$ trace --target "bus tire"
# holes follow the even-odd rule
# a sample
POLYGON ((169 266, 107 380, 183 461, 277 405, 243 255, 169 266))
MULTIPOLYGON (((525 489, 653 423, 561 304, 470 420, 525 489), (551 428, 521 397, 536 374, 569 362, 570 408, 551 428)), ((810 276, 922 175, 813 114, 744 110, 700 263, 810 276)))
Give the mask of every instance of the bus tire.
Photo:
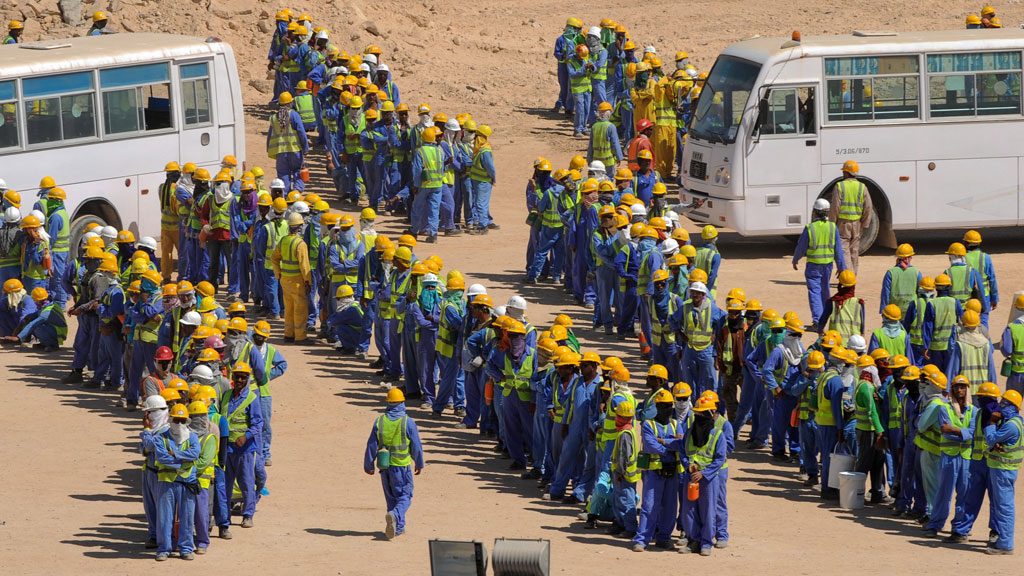
POLYGON ((96 223, 103 227, 106 223, 99 217, 91 214, 87 214, 78 217, 71 222, 70 241, 73 255, 77 257, 81 239, 85 232, 86 226, 92 223, 96 223))
POLYGON ((77 257, 80 246, 80 240, 85 231, 86 226, 92 223, 96 223, 102 226, 110 225, 121 231, 122 224, 119 214, 113 206, 104 200, 100 199, 91 199, 81 204, 77 209, 71 223, 70 241, 73 255, 77 257))

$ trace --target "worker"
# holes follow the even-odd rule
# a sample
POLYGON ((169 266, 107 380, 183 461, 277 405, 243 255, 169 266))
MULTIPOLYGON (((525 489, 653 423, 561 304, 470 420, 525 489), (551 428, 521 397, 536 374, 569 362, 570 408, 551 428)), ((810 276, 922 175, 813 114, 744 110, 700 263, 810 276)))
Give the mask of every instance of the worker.
POLYGON ((842 167, 842 177, 833 188, 830 203, 829 220, 837 224, 839 236, 842 240, 843 260, 854 272, 857 272, 860 249, 861 231, 869 226, 874 215, 871 196, 865 184, 858 180, 859 172, 859 164, 852 160, 846 160, 842 167))
MULTIPOLYGON (((307 307, 307 314, 306 321, 307 333, 316 333, 316 320, 319 315, 317 305, 324 283, 322 272, 325 267, 320 256, 322 249, 321 219, 317 207, 326 213, 329 209, 329 205, 317 196, 310 198, 308 194, 306 198, 311 202, 304 202, 307 208, 301 211, 304 223, 302 239, 306 247, 310 270, 311 285, 306 295, 307 307)), ((324 289, 325 297, 331 295, 324 289)), ((294 206, 301 206, 298 202, 294 206)))
MULTIPOLYGON (((283 306, 283 291, 279 280, 274 271, 273 254, 288 233, 288 225, 282 216, 287 209, 287 204, 284 198, 279 197, 272 200, 272 211, 268 212, 269 219, 265 226, 254 231, 254 249, 257 254, 263 254, 263 304, 264 312, 269 320, 280 318, 283 306)), ((258 265, 254 259, 254 266, 258 265)))
POLYGON ((923 379, 922 400, 922 407, 916 426, 918 431, 914 441, 920 451, 920 471, 929 517, 935 509, 936 496, 941 474, 941 431, 939 421, 939 414, 944 412, 948 404, 947 397, 948 381, 945 375, 933 364, 926 364, 921 371, 923 379))
POLYGON ((828 330, 836 330, 842 337, 842 345, 849 346, 849 341, 852 336, 857 335, 863 336, 865 328, 865 308, 863 299, 857 298, 855 294, 856 276, 852 270, 846 269, 839 273, 837 293, 832 296, 825 302, 822 317, 829 317, 828 330))
MULTIPOLYGON (((744 347, 749 338, 748 330, 753 330, 753 326, 748 328, 744 317, 745 305, 743 301, 737 298, 728 298, 725 322, 715 335, 715 366, 720 378, 720 396, 726 406, 728 415, 735 418, 738 411, 738 393, 743 387, 745 366, 744 347)), ((736 297, 737 288, 729 293, 736 297)))
POLYGON ((316 114, 313 102, 313 94, 311 93, 306 80, 300 80, 294 87, 293 103, 295 111, 299 114, 301 120, 305 131, 307 134, 316 130, 316 114))
POLYGON ((685 346, 682 356, 682 380, 691 384, 696 395, 708 390, 717 391, 717 380, 714 361, 714 337, 722 327, 726 315, 709 296, 707 288, 704 283, 691 281, 689 288, 690 299, 677 309, 672 319, 673 328, 681 335, 685 346))
POLYGON ((174 356, 170 348, 166 346, 162 346, 158 348, 154 357, 156 367, 156 371, 147 375, 143 380, 142 391, 142 397, 147 398, 154 395, 159 395, 173 380, 181 378, 171 370, 171 366, 174 356))
POLYGON ((821 478, 826 479, 821 482, 820 496, 824 500, 837 500, 839 496, 837 488, 828 487, 828 482, 831 460, 829 456, 838 445, 845 442, 844 433, 845 424, 843 410, 843 396, 845 388, 839 372, 845 369, 847 362, 847 350, 837 343, 828 355, 827 362, 817 381, 817 408, 814 416, 818 432, 817 443, 821 456, 821 478))
POLYGON ((1013 553, 1014 545, 1014 525, 1016 521, 1016 514, 1014 506, 1014 488, 1024 449, 1024 424, 1021 420, 1021 395, 1015 390, 1006 390, 999 405, 999 411, 994 413, 984 429, 989 473, 988 487, 991 506, 991 521, 996 534, 995 542, 984 551, 991 554, 1006 554, 1013 553))
POLYGON ((1018 295, 1015 299, 1010 321, 1004 329, 1000 344, 1000 351, 1005 359, 1004 364, 1009 363, 1010 372, 1005 385, 1007 390, 1015 390, 1019 392, 1024 392, 1024 295, 1018 295))
MULTIPOLYGON (((989 305, 987 309, 994 310, 998 307, 999 294, 996 276, 990 255, 982 251, 980 247, 982 240, 981 234, 974 230, 969 230, 962 238, 966 248, 966 254, 965 258, 969 266, 977 271, 982 281, 982 286, 989 305)), ((981 324, 988 327, 988 312, 983 305, 981 324)))
POLYGON ((752 355, 746 359, 754 373, 759 374, 770 405, 772 442, 771 449, 773 459, 780 462, 799 461, 801 455, 798 427, 791 424, 791 415, 798 403, 798 398, 785 392, 786 384, 799 375, 800 367, 804 354, 804 348, 800 340, 804 330, 799 318, 794 315, 787 320, 777 319, 771 322, 771 337, 764 346, 757 347, 752 355))
POLYGON ((95 11, 92 16, 92 27, 87 31, 86 36, 97 36, 107 34, 112 32, 106 28, 108 21, 108 17, 106 13, 102 11, 95 11))
POLYGON ((182 253, 179 249, 179 204, 176 194, 176 184, 182 175, 181 168, 178 163, 172 161, 165 164, 165 180, 160 185, 158 190, 160 203, 161 219, 161 244, 164 248, 161 252, 161 264, 160 269, 167 271, 169 278, 175 251, 177 251, 179 262, 179 272, 181 268, 182 253))
POLYGON ((676 339, 676 334, 671 325, 671 319, 677 310, 685 305, 682 298, 668 291, 668 284, 669 274, 666 270, 659 268, 652 273, 652 287, 645 296, 646 304, 645 308, 649 318, 651 338, 650 340, 653 362, 667 367, 669 371, 669 377, 674 383, 682 380, 681 367, 678 359, 679 349, 676 339))
POLYGON ((195 511, 195 491, 198 487, 195 464, 201 453, 198 437, 188 427, 188 410, 184 404, 176 404, 169 408, 170 421, 166 428, 155 430, 144 430, 141 434, 143 453, 151 452, 155 463, 157 479, 156 492, 156 519, 157 561, 166 561, 174 548, 178 549, 183 560, 194 560, 193 526, 195 511), (172 542, 176 517, 178 521, 176 540, 172 542))
POLYGON ((964 375, 970 383, 971 395, 975 393, 981 383, 995 381, 997 371, 994 360, 994 347, 990 340, 981 332, 980 323, 980 314, 973 310, 965 310, 961 316, 960 329, 956 330, 956 342, 952 347, 948 362, 944 369, 948 379, 953 380, 951 376, 964 375))
POLYGON ((657 249, 658 235, 657 230, 650 226, 645 226, 640 232, 638 236, 637 250, 640 263, 637 274, 638 315, 640 322, 642 338, 641 344, 642 356, 649 355, 649 351, 645 348, 651 340, 651 325, 652 317, 650 311, 648 294, 652 289, 652 273, 663 268, 663 260, 661 252, 657 249))
MULTIPOLYGON (((152 269, 143 274, 140 284, 140 293, 137 301, 129 307, 126 302, 126 314, 133 329, 132 341, 133 345, 130 357, 128 384, 121 402, 128 411, 134 411, 139 401, 143 368, 148 368, 150 372, 156 372, 155 353, 158 346, 158 332, 163 316, 162 291, 160 287, 162 282, 161 275, 152 269)), ((112 358, 111 362, 118 362, 118 358, 112 358)))
POLYGON ((693 409, 693 419, 686 434, 685 443, 685 452, 687 460, 688 483, 698 485, 699 498, 695 501, 687 499, 681 503, 685 511, 687 544, 679 551, 685 553, 698 553, 702 556, 711 556, 712 547, 724 548, 727 544, 726 539, 715 540, 719 533, 718 518, 723 511, 718 509, 722 504, 719 492, 724 489, 724 473, 728 465, 727 458, 734 440, 732 427, 723 416, 716 414, 718 407, 714 396, 704 395, 699 398, 693 409))
POLYGON ((703 270, 707 276, 706 284, 709 289, 709 293, 712 300, 716 299, 717 295, 717 281, 719 270, 721 263, 721 256, 717 246, 717 241, 719 236, 717 228, 709 224, 702 227, 701 234, 703 245, 697 248, 697 254, 692 267, 703 270))
POLYGON ((890 376, 882 379, 882 386, 879 390, 882 400, 880 419, 885 429, 886 444, 890 458, 886 463, 887 469, 891 471, 889 476, 891 496, 897 496, 901 490, 901 473, 904 444, 903 421, 903 406, 906 389, 902 375, 911 364, 909 359, 904 355, 890 355, 883 347, 871 351, 871 356, 876 359, 876 365, 879 369, 880 379, 887 368, 890 376))
POLYGON ((335 291, 335 304, 327 322, 331 335, 336 339, 335 348, 340 351, 341 355, 355 355, 361 336, 363 324, 364 311, 360 303, 356 301, 352 287, 346 284, 341 284, 335 291))
POLYGON ((884 314, 884 310, 887 305, 893 304, 899 307, 901 315, 905 314, 909 305, 915 298, 916 288, 920 282, 922 275, 918 269, 910 264, 914 254, 914 248, 909 244, 905 243, 898 246, 896 252, 896 264, 887 270, 883 278, 880 300, 880 313, 884 314))
POLYGON ((252 241, 253 229, 258 212, 257 184, 252 180, 243 180, 240 185, 235 202, 231 204, 231 217, 230 236, 236 244, 230 251, 231 258, 228 262, 228 277, 227 294, 229 299, 245 302, 250 301, 250 289, 253 285, 252 264, 252 241))
POLYGON ((819 473, 818 458, 820 447, 817 443, 817 424, 815 420, 815 408, 817 400, 817 388, 820 377, 825 366, 825 353, 837 343, 831 339, 819 350, 811 350, 807 355, 804 369, 800 371, 798 376, 787 381, 783 390, 791 396, 798 398, 797 407, 797 418, 799 422, 799 435, 802 470, 806 476, 803 482, 803 486, 814 487, 819 483, 819 473))
POLYGON ((559 386, 553 394, 556 398, 554 410, 557 417, 552 432, 553 444, 558 444, 558 439, 562 440, 560 449, 555 451, 556 457, 557 469, 549 488, 546 499, 559 502, 571 497, 571 502, 584 503, 587 495, 588 483, 593 482, 593 476, 587 477, 588 470, 593 473, 595 466, 592 454, 587 449, 589 429, 591 422, 591 412, 596 412, 592 406, 595 401, 599 376, 597 369, 598 363, 591 361, 583 362, 581 356, 570 351, 570 354, 563 355, 556 364, 562 366, 579 365, 580 377, 571 390, 565 391, 559 386), (566 496, 565 490, 571 477, 575 480, 572 495, 566 496), (563 392, 568 392, 568 397, 563 396, 563 392))
POLYGON ((581 137, 590 134, 589 122, 591 113, 593 84, 592 78, 596 73, 596 68, 593 61, 598 55, 592 55, 586 43, 576 46, 574 55, 568 60, 567 67, 573 101, 574 121, 574 137, 581 137))
MULTIPOLYGON (((158 548, 157 537, 157 474, 158 468, 155 458, 155 448, 151 445, 147 448, 145 444, 140 442, 139 449, 145 459, 142 476, 142 492, 144 509, 148 529, 145 549, 154 549, 158 548)), ((166 400, 158 395, 147 397, 143 408, 144 412, 143 421, 144 430, 140 434, 141 439, 148 435, 159 435, 169 429, 170 417, 166 400)))
POLYGON ((18 44, 24 31, 24 23, 17 20, 13 20, 9 22, 6 35, 0 43, 0 45, 18 44))
POLYGON ((615 300, 615 288, 616 284, 615 267, 615 258, 618 251, 618 235, 615 225, 615 210, 612 206, 604 205, 598 211, 599 224, 591 233, 588 263, 589 270, 587 275, 593 275, 597 305, 595 309, 595 321, 598 327, 603 327, 606 335, 614 334, 614 318, 612 312, 612 307, 615 300))
POLYGON ((538 178, 542 183, 537 190, 538 200, 535 211, 539 214, 540 231, 532 262, 528 268, 526 278, 527 283, 536 284, 538 278, 545 267, 549 254, 551 255, 551 273, 552 279, 555 284, 561 283, 561 275, 564 265, 564 224, 561 217, 558 187, 548 177, 552 169, 550 162, 545 160, 537 166, 538 178))
POLYGON ((981 19, 977 14, 971 14, 966 17, 966 29, 978 29, 982 28, 981 19))
MULTIPOLYGON (((590 134, 590 128, 597 120, 597 109, 600 103, 609 101, 606 90, 606 85, 608 61, 608 52, 601 40, 601 27, 594 26, 589 28, 584 41, 589 53, 586 65, 589 81, 591 85, 591 95, 586 124, 587 128, 586 133, 590 134)), ((609 102, 609 113, 612 106, 609 102)))
POLYGON ((996 27, 994 21, 997 20, 994 8, 990 6, 984 6, 981 12, 981 16, 980 23, 982 28, 991 28, 996 27))
POLYGON ((923 355, 926 348, 924 344, 924 318, 929 305, 929 301, 937 295, 934 279, 930 277, 922 277, 919 282, 915 299, 908 304, 907 311, 903 316, 902 323, 910 338, 911 346, 917 365, 923 365, 924 359, 923 355))
POLYGON ((900 487, 897 497, 894 514, 898 517, 902 516, 919 520, 927 517, 923 485, 920 479, 919 450, 916 444, 917 424, 921 410, 925 406, 921 395, 920 370, 916 365, 908 365, 903 371, 900 378, 904 383, 905 391, 900 409, 901 415, 902 450, 899 458, 901 462, 899 483, 900 487))
POLYGON ((35 304, 22 282, 16 278, 6 281, 3 285, 4 298, 0 302, 0 337, 7 339, 15 337, 22 328, 29 315, 36 312, 35 304))
POLYGON ((895 304, 889 304, 883 309, 882 318, 882 326, 872 332, 868 348, 869 352, 878 349, 883 349, 892 357, 900 355, 908 358, 911 363, 915 363, 915 351, 912 345, 910 335, 901 323, 901 313, 899 307, 895 304))
POLYGON ((956 376, 952 381, 950 399, 938 412, 940 467, 938 482, 929 520, 925 527, 925 537, 934 538, 938 537, 938 532, 942 530, 949 515, 953 494, 956 493, 956 510, 963 509, 968 483, 968 466, 978 414, 978 410, 970 401, 968 378, 962 374, 956 376))
POLYGON ((21 246, 21 278, 26 290, 30 291, 36 287, 45 288, 49 283, 49 276, 52 270, 52 259, 48 241, 44 237, 40 218, 31 214, 23 218, 20 225, 23 233, 23 240, 21 246))
POLYGON ((276 161, 277 177, 282 180, 288 190, 304 191, 305 183, 300 176, 300 171, 304 166, 304 158, 309 149, 309 144, 301 116, 293 108, 294 98, 290 92, 282 92, 278 99, 278 111, 271 119, 267 140, 267 156, 276 161))
POLYGON ((465 295, 465 283, 461 275, 453 276, 450 272, 439 307, 439 322, 435 348, 439 371, 439 388, 433 406, 434 413, 441 412, 449 400, 453 401, 454 415, 461 419, 466 415, 465 375, 461 361, 461 352, 464 342, 463 329, 467 316, 465 295))
POLYGON ((238 201, 231 190, 231 179, 230 175, 222 171, 215 176, 213 194, 207 196, 201 207, 201 215, 206 241, 205 252, 209 255, 210 263, 205 279, 216 287, 220 285, 223 273, 229 271, 221 268, 222 255, 226 263, 232 263, 232 254, 233 244, 238 244, 237 231, 233 235, 232 224, 232 214, 239 211, 238 201))
MULTIPOLYGON (((633 551, 643 551, 647 545, 654 543, 657 548, 676 549, 671 538, 677 515, 680 475, 683 471, 685 422, 679 422, 673 417, 675 397, 672 392, 660 388, 653 396, 656 413, 653 419, 644 420, 641 425, 642 442, 634 444, 645 453, 643 465, 643 496, 638 527, 633 542, 633 551)), ((619 405, 629 408, 627 402, 619 405)))
POLYGON ((436 143, 440 130, 435 127, 428 127, 421 135, 423 144, 413 152, 412 175, 413 187, 416 189, 412 215, 412 229, 415 234, 425 234, 427 243, 435 243, 439 224, 439 208, 441 199, 444 173, 444 154, 436 143))
POLYGON ((884 453, 884 435, 885 429, 882 424, 882 418, 879 414, 875 397, 876 391, 870 368, 875 367, 875 359, 868 355, 861 355, 857 361, 857 367, 862 370, 860 376, 853 385, 855 410, 854 416, 855 420, 857 449, 855 465, 855 471, 870 475, 870 504, 891 504, 893 500, 885 494, 885 481, 882 468, 885 462, 884 453))
MULTIPOLYGON (((965 543, 978 516, 986 493, 990 487, 990 472, 988 464, 988 449, 983 431, 992 420, 992 414, 1000 411, 999 401, 1001 395, 998 386, 991 382, 983 382, 971 397, 975 401, 973 432, 970 442, 970 459, 966 476, 966 491, 958 495, 958 503, 951 525, 950 536, 943 540, 948 543, 965 543)), ((989 527, 989 538, 990 546, 998 534, 994 529, 995 517, 990 516, 989 527)), ((989 496, 991 502, 993 497, 990 491, 989 496)))
POLYGON ((660 174, 654 170, 654 156, 650 150, 639 150, 637 154, 637 169, 633 171, 633 175, 630 188, 637 201, 631 206, 637 206, 635 210, 642 209, 646 214, 646 206, 651 206, 654 195, 654 188, 659 184, 663 184, 660 174))
POLYGON ((648 120, 653 127, 656 120, 656 111, 654 93, 655 80, 651 76, 651 68, 647 61, 636 62, 635 69, 636 73, 630 93, 630 97, 633 108, 633 120, 639 133, 639 127, 642 120, 648 120))
POLYGON ((820 333, 824 326, 824 303, 829 297, 829 280, 831 276, 833 261, 841 273, 847 268, 843 253, 843 242, 839 234, 836 224, 828 220, 830 204, 827 200, 820 198, 814 201, 812 213, 812 222, 805 227, 799 239, 792 261, 793 270, 798 270, 798 261, 806 255, 805 276, 812 319, 809 329, 820 333))
POLYGON ((488 229, 497 229, 498 225, 494 221, 490 213, 490 199, 493 186, 496 182, 495 170, 491 146, 489 140, 493 132, 491 127, 487 125, 481 125, 477 128, 475 141, 473 145, 472 162, 468 171, 472 192, 473 206, 472 210, 473 216, 472 222, 476 224, 476 229, 470 228, 468 233, 486 234, 488 229))
POLYGON ((625 340, 636 336, 634 325, 637 315, 638 307, 638 299, 637 290, 640 262, 640 255, 637 249, 640 234, 647 227, 640 223, 634 223, 625 233, 619 232, 619 240, 620 246, 614 260, 616 274, 619 278, 618 291, 615 297, 616 305, 615 313, 618 323, 618 340, 625 340))
MULTIPOLYGON (((3 224, 0 228, 0 283, 5 282, 11 278, 21 278, 21 249, 23 242, 23 233, 20 228, 21 216, 19 209, 14 205, 5 207, 3 214, 3 224)), ((12 191, 8 190, 6 194, 10 195, 12 191)))
POLYGON ((201 555, 206 553, 210 543, 211 494, 210 488, 215 478, 215 468, 218 458, 220 428, 210 420, 209 408, 206 402, 198 398, 188 405, 189 420, 188 425, 190 432, 196 435, 200 449, 199 455, 194 464, 199 491, 195 495, 194 521, 195 531, 195 553, 201 555))
POLYGON ((939 366, 947 366, 949 361, 956 338, 957 319, 962 317, 963 310, 959 301, 951 295, 952 283, 950 277, 945 274, 940 274, 934 281, 937 296, 928 301, 922 326, 924 350, 923 355, 924 361, 939 366))
POLYGON ((677 141, 676 136, 677 129, 675 103, 671 79, 662 76, 653 87, 654 94, 655 116, 654 137, 655 155, 658 160, 656 168, 663 181, 670 181, 673 167, 676 156, 677 141))
POLYGON ((258 389, 255 383, 251 383, 252 368, 246 362, 238 362, 231 369, 231 390, 223 393, 220 399, 218 412, 227 418, 229 429, 225 474, 225 486, 234 486, 236 482, 242 494, 242 528, 250 528, 254 526, 253 518, 256 504, 256 454, 262 451, 262 413, 258 389))
MULTIPOLYGON (((608 178, 614 178, 617 163, 622 161, 623 156, 618 134, 610 120, 612 109, 611 103, 601 100, 597 106, 596 121, 591 127, 591 136, 588 147, 587 158, 588 163, 594 160, 598 160, 604 164, 608 178)), ((596 79, 594 85, 596 91, 597 83, 596 79)))
MULTIPOLYGON (((410 352, 409 356, 415 358, 415 362, 406 360, 405 365, 407 372, 414 366, 418 373, 414 380, 406 379, 406 387, 409 391, 417 381, 423 394, 424 407, 431 408, 436 396, 436 342, 440 316, 441 295, 439 289, 440 283, 438 277, 424 265, 414 265, 413 274, 413 286, 399 304, 398 310, 406 309, 406 326, 405 341, 411 345, 406 351, 410 352)), ((449 399, 444 399, 446 405, 449 399)))
POLYGON ((264 465, 268 467, 272 465, 270 449, 272 438, 271 420, 272 416, 272 398, 269 386, 270 382, 282 376, 288 368, 287 362, 278 349, 267 342, 270 335, 270 324, 263 320, 256 322, 252 335, 252 341, 254 346, 264 360, 263 370, 266 375, 266 383, 259 383, 260 400, 263 423, 261 434, 263 443, 262 449, 264 465))
POLYGON ((981 272, 967 262, 967 254, 965 246, 960 243, 952 243, 945 253, 949 256, 950 265, 944 272, 951 280, 951 294, 962 306, 968 299, 975 298, 982 304, 982 312, 987 318, 990 307, 989 299, 984 287, 981 272))
POLYGON ((652 121, 647 119, 643 119, 637 122, 637 131, 636 136, 629 141, 627 147, 627 153, 628 169, 636 173, 640 168, 640 151, 648 151, 651 155, 652 164, 654 157, 654 146, 651 140, 654 130, 654 125, 652 121))
POLYGON ((507 350, 498 350, 489 357, 485 373, 497 383, 501 382, 501 394, 505 397, 502 406, 503 414, 504 444, 508 451, 512 460, 509 470, 526 470, 527 461, 523 446, 531 446, 533 428, 529 413, 530 395, 530 382, 536 370, 536 349, 529 345, 526 336, 526 327, 520 321, 513 321, 505 330, 510 344, 507 350))
POLYGON ((582 30, 582 23, 578 18, 570 17, 566 22, 563 32, 555 42, 554 55, 557 61, 557 75, 559 86, 559 95, 554 108, 555 112, 569 115, 573 114, 575 104, 573 95, 570 91, 570 82, 568 64, 575 51, 576 45, 581 42, 580 34, 582 30))
POLYGON ((303 217, 297 213, 293 213, 288 216, 288 235, 282 238, 274 250, 270 259, 274 268, 275 276, 280 283, 284 296, 284 337, 286 342, 300 342, 306 340, 306 324, 308 315, 306 294, 309 290, 312 282, 308 251, 305 243, 300 236, 304 226, 303 217))
MULTIPOLYGON (((75 305, 68 311, 69 315, 78 317, 78 325, 73 346, 75 352, 70 372, 60 381, 66 384, 77 384, 84 382, 83 369, 87 366, 95 370, 98 355, 100 338, 98 326, 98 318, 92 306, 92 302, 101 298, 107 287, 107 279, 96 273, 103 260, 103 249, 95 244, 102 244, 102 240, 98 236, 92 246, 87 246, 82 256, 83 264, 72 281, 75 291, 75 305)), ((109 260, 113 275, 117 274, 116 263, 112 255, 109 260)))
POLYGON ((49 238, 49 247, 52 263, 47 290, 53 297, 53 301, 57 303, 63 308, 66 302, 67 298, 63 285, 63 280, 68 262, 70 247, 70 220, 64 205, 66 194, 62 188, 54 187, 47 192, 46 213, 46 231, 49 238))
POLYGON ((366 474, 374 475, 374 466, 379 468, 387 507, 385 533, 387 539, 392 539, 405 532, 407 513, 413 497, 413 475, 419 475, 424 467, 424 460, 422 446, 415 421, 406 414, 405 397, 400 389, 392 388, 387 392, 385 413, 376 419, 367 442, 363 466, 366 474))
POLYGON ((67 324, 62 306, 51 300, 46 289, 38 287, 32 290, 31 300, 34 305, 34 311, 27 314, 22 318, 16 334, 6 337, 8 341, 15 343, 27 343, 35 339, 34 348, 41 348, 46 352, 55 352, 63 343, 67 334, 67 324))

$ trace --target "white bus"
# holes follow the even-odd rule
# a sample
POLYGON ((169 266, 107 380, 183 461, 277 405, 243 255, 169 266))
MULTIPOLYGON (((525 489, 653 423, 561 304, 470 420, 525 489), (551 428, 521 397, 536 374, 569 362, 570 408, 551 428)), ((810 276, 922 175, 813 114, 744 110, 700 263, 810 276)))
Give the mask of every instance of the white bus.
POLYGON ((158 34, 117 34, 54 40, 0 47, 0 178, 22 195, 22 212, 27 214, 35 201, 42 176, 51 176, 67 193, 66 205, 72 224, 72 238, 76 240, 89 222, 98 221, 142 235, 160 237, 159 185, 165 180, 163 168, 168 161, 191 162, 208 169, 218 169, 222 156, 231 154, 244 159, 245 139, 242 100, 233 48, 217 39, 158 34))
POLYGON ((706 199, 705 205, 689 215, 694 220, 731 228, 744 236, 798 235, 807 223, 814 199, 830 194, 846 159, 860 164, 860 179, 870 191, 877 217, 861 239, 862 252, 876 241, 894 248, 896 230, 1023 225, 1021 185, 1024 179, 1024 125, 1021 97, 1021 78, 1024 29, 984 29, 915 33, 855 32, 851 35, 802 39, 754 38, 731 45, 719 57, 709 75, 695 112, 683 156, 681 200, 706 199))

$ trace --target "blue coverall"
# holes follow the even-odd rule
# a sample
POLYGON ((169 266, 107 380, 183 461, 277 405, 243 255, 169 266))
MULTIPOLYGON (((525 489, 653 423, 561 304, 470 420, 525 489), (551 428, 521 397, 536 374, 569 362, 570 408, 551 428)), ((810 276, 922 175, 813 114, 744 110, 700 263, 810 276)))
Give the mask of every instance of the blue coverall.
MULTIPOLYGON (((397 535, 404 533, 406 522, 406 515, 411 505, 414 489, 413 475, 424 467, 424 458, 417 426, 413 419, 407 417, 404 401, 397 403, 388 403, 384 416, 392 422, 406 417, 406 428, 405 435, 409 445, 409 454, 413 462, 412 466, 392 466, 380 471, 381 480, 388 512, 395 517, 397 535)), ((373 474, 378 447, 378 438, 377 425, 375 421, 369 437, 364 455, 364 471, 373 474)))

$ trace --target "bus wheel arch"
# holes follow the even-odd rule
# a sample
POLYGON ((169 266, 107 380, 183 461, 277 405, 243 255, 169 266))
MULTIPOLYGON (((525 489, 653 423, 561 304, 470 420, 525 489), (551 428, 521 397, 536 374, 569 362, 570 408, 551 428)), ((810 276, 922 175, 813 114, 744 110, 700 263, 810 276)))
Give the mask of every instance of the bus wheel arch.
MULTIPOLYGON (((858 176, 858 181, 862 182, 868 189, 872 202, 873 207, 872 222, 862 232, 859 253, 864 254, 876 243, 884 247, 895 249, 896 245, 895 235, 892 226, 892 212, 891 205, 886 194, 880 185, 872 179, 862 176, 858 176)), ((819 198, 831 199, 833 188, 843 178, 837 178, 827 184, 828 185, 819 193, 819 198)))
POLYGON ((94 198, 81 203, 78 207, 71 221, 70 241, 76 251, 80 245, 81 238, 84 234, 86 226, 95 222, 102 226, 109 225, 119 230, 122 230, 122 221, 116 209, 106 199, 94 198))

